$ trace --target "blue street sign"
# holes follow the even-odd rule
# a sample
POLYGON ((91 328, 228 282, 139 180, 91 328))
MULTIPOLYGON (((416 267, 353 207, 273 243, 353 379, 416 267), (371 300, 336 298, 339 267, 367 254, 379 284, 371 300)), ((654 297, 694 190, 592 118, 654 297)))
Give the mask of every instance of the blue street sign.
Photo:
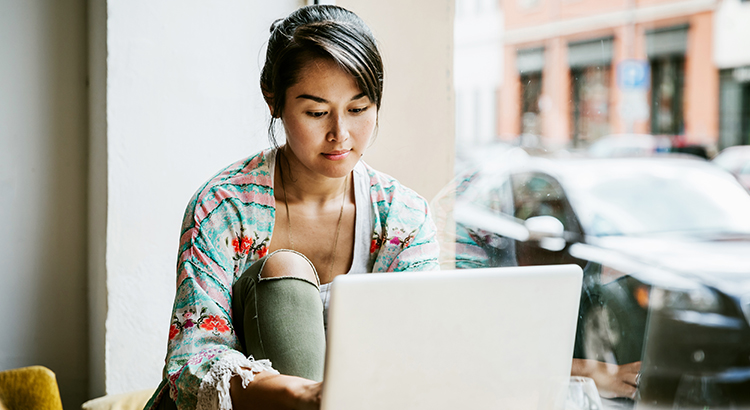
POLYGON ((617 71, 618 84, 622 90, 645 90, 649 88, 650 84, 650 67, 648 61, 642 60, 624 60, 618 64, 617 71))

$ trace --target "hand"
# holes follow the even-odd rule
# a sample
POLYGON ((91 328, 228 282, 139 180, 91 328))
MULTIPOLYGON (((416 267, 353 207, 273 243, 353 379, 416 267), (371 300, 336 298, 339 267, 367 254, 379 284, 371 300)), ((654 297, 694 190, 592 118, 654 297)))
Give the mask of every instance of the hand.
POLYGON ((293 385, 289 387, 293 390, 295 399, 294 410, 319 410, 321 402, 322 382, 315 382, 305 379, 299 379, 295 381, 299 384, 296 386, 293 385))
POLYGON ((318 410, 320 407, 322 383, 294 376, 271 374, 264 372, 256 373, 253 381, 243 388, 241 379, 237 376, 232 378, 230 388, 234 410, 239 410, 261 408, 268 410, 318 410))
POLYGON ((641 365, 640 361, 622 365, 611 364, 592 360, 578 359, 574 359, 571 374, 575 376, 583 376, 593 378, 601 397, 608 398, 621 397, 634 398, 636 392, 637 382, 637 376, 640 370, 641 365))

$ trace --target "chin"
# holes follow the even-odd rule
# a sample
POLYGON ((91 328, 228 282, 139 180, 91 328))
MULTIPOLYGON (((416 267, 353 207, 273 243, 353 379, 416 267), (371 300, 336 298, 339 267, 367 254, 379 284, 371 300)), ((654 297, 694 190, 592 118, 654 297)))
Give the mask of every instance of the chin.
POLYGON ((321 174, 327 177, 332 178, 342 178, 348 175, 353 169, 356 165, 358 161, 342 161, 342 163, 336 164, 329 164, 321 169, 321 174))

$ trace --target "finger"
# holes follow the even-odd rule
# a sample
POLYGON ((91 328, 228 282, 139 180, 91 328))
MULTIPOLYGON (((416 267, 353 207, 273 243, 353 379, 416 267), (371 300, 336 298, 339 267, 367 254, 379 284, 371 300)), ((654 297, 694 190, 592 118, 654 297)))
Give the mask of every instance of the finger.
POLYGON ((629 374, 621 375, 621 376, 620 380, 624 383, 631 386, 636 387, 638 386, 638 380, 639 376, 638 373, 634 373, 636 374, 629 374))
POLYGON ((635 396, 636 391, 636 387, 633 385, 622 383, 620 383, 615 390, 615 393, 620 397, 634 398, 635 396))
POLYGON ((620 368, 629 372, 633 372, 636 373, 640 371, 641 367, 641 363, 639 360, 638 362, 634 362, 630 363, 620 366, 620 368))
POLYGON ((618 370, 618 377, 624 381, 630 384, 637 385, 638 374, 640 373, 640 362, 639 362, 621 366, 618 370))

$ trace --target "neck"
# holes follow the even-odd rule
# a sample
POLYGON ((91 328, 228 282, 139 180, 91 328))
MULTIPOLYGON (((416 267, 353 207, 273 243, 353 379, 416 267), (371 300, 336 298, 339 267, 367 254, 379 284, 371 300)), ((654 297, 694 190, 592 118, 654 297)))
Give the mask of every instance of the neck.
POLYGON ((292 152, 285 146, 280 147, 276 165, 277 171, 275 174, 275 185, 284 187, 287 202, 316 202, 323 203, 338 198, 344 193, 345 189, 344 185, 348 175, 340 178, 331 178, 312 172, 299 162, 292 152))

